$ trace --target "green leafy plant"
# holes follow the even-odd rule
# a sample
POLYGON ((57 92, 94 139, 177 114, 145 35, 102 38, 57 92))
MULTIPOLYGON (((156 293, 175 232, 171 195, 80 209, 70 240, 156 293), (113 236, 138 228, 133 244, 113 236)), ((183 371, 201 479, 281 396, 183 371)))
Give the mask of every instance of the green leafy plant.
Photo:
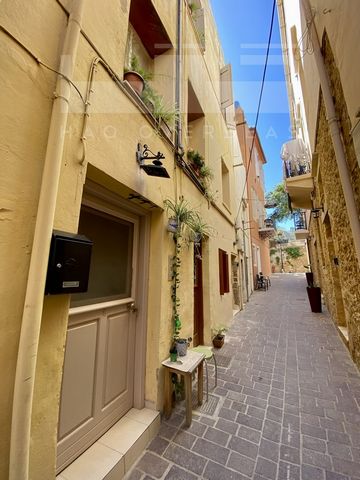
POLYGON ((213 337, 215 337, 219 339, 222 339, 227 331, 228 331, 228 329, 227 327, 223 325, 218 325, 220 326, 214 326, 212 329, 212 333, 213 337))
POLYGON ((196 212, 192 216, 188 225, 191 232, 191 240, 198 243, 203 239, 212 235, 214 231, 213 227, 208 224, 202 220, 201 216, 196 212))
POLYGON ((176 109, 166 104, 163 96, 159 94, 148 84, 146 84, 141 96, 142 99, 152 113, 154 117, 160 126, 161 120, 167 124, 172 126, 178 121, 179 117, 179 111, 176 109))
POLYGON ((284 249, 287 255, 292 259, 296 259, 304 255, 302 254, 299 247, 288 247, 284 249))
POLYGON ((190 148, 187 152, 187 157, 190 161, 192 165, 200 170, 201 168, 205 166, 204 158, 203 157, 198 151, 191 149, 190 148))
POLYGON ((272 256, 276 254, 277 250, 275 249, 270 249, 270 255, 272 256))
MULTIPOLYGON (((173 337, 174 340, 180 340, 180 334, 182 326, 179 310, 180 306, 180 299, 178 295, 178 291, 181 281, 180 275, 181 263, 181 252, 183 244, 195 240, 195 235, 199 238, 203 238, 211 233, 211 227, 202 220, 198 212, 192 209, 189 203, 182 197, 177 202, 170 199, 164 200, 164 205, 169 215, 169 219, 175 221, 176 227, 172 232, 175 245, 175 254, 172 258, 172 280, 171 295, 172 305, 173 337)), ((189 342, 189 339, 184 339, 189 342)))
POLYGON ((278 256, 276 256, 275 259, 277 265, 281 264, 280 263, 280 257, 278 256))

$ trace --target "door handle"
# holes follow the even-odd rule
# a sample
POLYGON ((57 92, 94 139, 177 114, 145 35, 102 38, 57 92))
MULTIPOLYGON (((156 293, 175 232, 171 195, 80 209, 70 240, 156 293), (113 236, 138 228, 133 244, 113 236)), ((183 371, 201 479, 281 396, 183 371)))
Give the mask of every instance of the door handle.
POLYGON ((129 312, 135 313, 136 311, 137 313, 138 308, 137 310, 135 303, 133 302, 129 304, 128 304, 127 308, 129 312))

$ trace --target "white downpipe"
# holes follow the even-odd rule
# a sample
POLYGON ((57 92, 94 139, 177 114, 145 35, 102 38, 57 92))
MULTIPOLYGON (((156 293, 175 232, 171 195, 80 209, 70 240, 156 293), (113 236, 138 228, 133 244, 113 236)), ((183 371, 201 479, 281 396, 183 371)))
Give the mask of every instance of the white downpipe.
MULTIPOLYGON (((9 480, 29 480, 29 461, 32 407, 39 339, 44 297, 44 293, 51 236, 53 227, 65 136, 65 132, 69 109, 70 87, 69 82, 59 75, 57 82, 50 125, 34 234, 21 328, 15 379, 11 432, 9 475, 9 480)), ((61 59, 60 72, 68 78, 72 78, 80 34, 85 0, 73 0, 71 11, 68 22, 61 59)))
POLYGON ((345 200, 356 253, 358 261, 358 265, 360 268, 360 223, 352 187, 350 175, 348 170, 344 148, 342 141, 335 109, 331 92, 329 78, 325 66, 323 57, 321 51, 318 37, 309 0, 301 0, 304 10, 307 23, 310 24, 310 30, 314 53, 315 60, 318 71, 320 83, 326 111, 327 120, 331 136, 341 182, 345 200))

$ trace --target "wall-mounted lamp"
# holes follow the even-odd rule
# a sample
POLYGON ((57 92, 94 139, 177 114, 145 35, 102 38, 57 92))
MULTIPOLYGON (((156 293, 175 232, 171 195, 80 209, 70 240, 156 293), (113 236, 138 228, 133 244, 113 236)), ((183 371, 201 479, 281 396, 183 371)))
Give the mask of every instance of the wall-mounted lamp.
POLYGON ((136 155, 136 159, 140 166, 148 175, 157 177, 170 178, 169 174, 160 160, 165 158, 163 153, 159 152, 155 155, 148 147, 145 143, 142 151, 141 143, 138 143, 137 148, 136 155), (152 160, 151 164, 144 163, 148 160, 152 160))
POLYGON ((323 213, 323 207, 319 207, 321 208, 315 208, 311 209, 311 211, 313 218, 319 218, 321 214, 322 211, 323 213))

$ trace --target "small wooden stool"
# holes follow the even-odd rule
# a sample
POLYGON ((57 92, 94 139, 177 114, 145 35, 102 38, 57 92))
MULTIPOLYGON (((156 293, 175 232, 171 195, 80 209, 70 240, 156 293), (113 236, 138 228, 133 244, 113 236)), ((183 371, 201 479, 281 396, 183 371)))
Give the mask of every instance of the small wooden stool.
POLYGON ((192 375, 196 368, 197 369, 198 375, 198 404, 201 405, 203 398, 203 363, 205 356, 204 354, 188 350, 187 355, 185 356, 180 356, 176 362, 171 362, 169 358, 161 363, 165 368, 164 394, 165 398, 165 417, 169 417, 171 415, 172 407, 171 397, 172 393, 171 384, 171 374, 173 373, 178 374, 183 376, 185 385, 186 417, 186 426, 190 426, 192 421, 192 375))
POLYGON ((204 356, 206 375, 206 401, 208 401, 209 379, 208 374, 208 370, 207 361, 212 359, 214 363, 215 369, 215 388, 217 385, 217 364, 215 355, 211 346, 199 345, 197 346, 192 348, 191 351, 194 351, 199 353, 203 353, 205 357, 204 356))

